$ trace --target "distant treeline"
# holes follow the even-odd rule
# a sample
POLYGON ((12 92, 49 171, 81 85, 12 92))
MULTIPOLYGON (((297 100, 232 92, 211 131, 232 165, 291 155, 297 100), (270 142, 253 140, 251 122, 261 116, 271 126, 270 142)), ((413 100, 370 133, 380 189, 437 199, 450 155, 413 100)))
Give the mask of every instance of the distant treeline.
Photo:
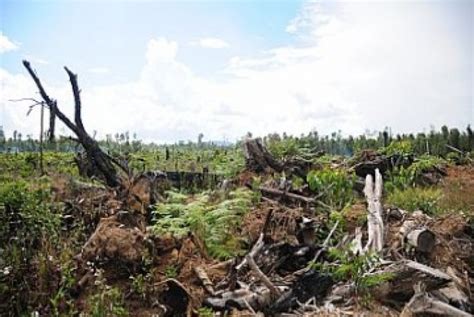
MULTIPOLYGON (((389 146, 393 141, 408 141, 414 154, 428 154, 440 156, 445 156, 449 153, 458 151, 467 152, 474 151, 474 138, 473 131, 470 126, 461 132, 458 128, 450 128, 443 125, 440 130, 432 129, 429 133, 405 134, 392 134, 389 129, 379 132, 355 136, 343 137, 340 131, 324 136, 315 131, 297 136, 273 133, 263 137, 264 142, 272 152, 282 157, 298 153, 302 147, 312 151, 323 151, 328 154, 339 155, 352 155, 360 150, 369 149, 378 149, 389 146)), ((217 142, 204 142, 202 133, 197 137, 197 141, 181 141, 172 145, 160 145, 153 143, 145 143, 138 139, 135 133, 131 139, 128 132, 111 135, 107 135, 105 140, 98 141, 102 147, 113 153, 131 153, 139 151, 163 149, 164 147, 172 149, 217 148, 235 147, 236 144, 217 142)), ((40 147, 39 141, 30 135, 23 136, 21 132, 14 131, 10 137, 6 137, 3 130, 0 126, 0 152, 37 152, 40 147)), ((68 137, 61 136, 53 142, 44 141, 43 148, 47 150, 61 152, 76 152, 81 148, 74 140, 68 137)), ((246 135, 252 137, 251 132, 246 135)))
POLYGON ((281 156, 292 155, 289 152, 305 147, 314 151, 323 151, 328 154, 339 155, 352 155, 357 152, 366 149, 380 149, 384 147, 388 147, 393 141, 407 141, 413 154, 428 154, 445 157, 449 152, 469 152, 474 151, 474 138, 473 131, 469 124, 463 132, 456 128, 449 128, 443 125, 440 130, 436 130, 432 129, 429 133, 405 134, 392 134, 388 128, 383 131, 364 135, 343 137, 341 132, 335 132, 330 135, 321 136, 315 131, 309 133, 298 137, 289 136, 284 133, 280 135, 276 133, 267 135, 263 140, 272 151, 277 153, 281 156), (279 153, 279 150, 285 152, 287 153, 279 153))

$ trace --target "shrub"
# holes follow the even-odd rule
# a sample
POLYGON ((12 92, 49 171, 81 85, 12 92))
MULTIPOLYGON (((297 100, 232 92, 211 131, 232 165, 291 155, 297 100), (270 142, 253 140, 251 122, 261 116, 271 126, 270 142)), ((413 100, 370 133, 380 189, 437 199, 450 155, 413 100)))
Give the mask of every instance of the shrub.
POLYGON ((421 210, 428 214, 434 214, 438 212, 439 208, 438 203, 442 195, 440 189, 431 188, 427 188, 412 187, 404 189, 396 189, 388 194, 386 202, 391 205, 410 211, 421 210))
POLYGON ((340 210, 353 201, 353 190, 354 176, 341 169, 334 169, 326 168, 322 170, 308 172, 307 179, 310 189, 317 192, 321 195, 320 200, 328 206, 334 209, 340 210))
POLYGON ((391 192, 396 189, 406 189, 417 185, 422 183, 422 174, 427 171, 432 170, 437 166, 444 164, 444 160, 440 159, 440 158, 428 155, 422 155, 415 160, 410 166, 406 167, 402 166, 392 171, 388 174, 388 180, 385 187, 388 192, 391 192))
POLYGON ((276 140, 271 139, 267 141, 266 145, 269 151, 272 155, 278 159, 282 159, 300 154, 301 150, 297 140, 294 138, 288 138, 284 139, 280 139, 276 140))
POLYGON ((398 141, 392 141, 387 147, 383 148, 381 152, 388 155, 392 155, 396 154, 403 155, 412 155, 413 153, 413 145, 411 141, 409 140, 402 140, 398 141))

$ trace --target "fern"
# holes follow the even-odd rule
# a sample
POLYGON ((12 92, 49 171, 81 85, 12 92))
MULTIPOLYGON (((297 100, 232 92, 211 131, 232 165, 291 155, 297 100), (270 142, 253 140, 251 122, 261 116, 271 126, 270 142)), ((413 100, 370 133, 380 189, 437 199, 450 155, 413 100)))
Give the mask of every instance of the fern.
POLYGON ((155 207, 153 214, 154 220, 152 231, 157 234, 163 234, 168 232, 178 237, 182 237, 191 232, 198 236, 203 241, 208 252, 211 256, 221 259, 226 259, 234 256, 241 251, 241 243, 235 236, 235 230, 250 207, 253 195, 252 192, 246 189, 237 189, 228 194, 228 199, 224 200, 216 195, 206 192, 193 196, 188 196, 176 193, 168 193, 168 202, 155 207))

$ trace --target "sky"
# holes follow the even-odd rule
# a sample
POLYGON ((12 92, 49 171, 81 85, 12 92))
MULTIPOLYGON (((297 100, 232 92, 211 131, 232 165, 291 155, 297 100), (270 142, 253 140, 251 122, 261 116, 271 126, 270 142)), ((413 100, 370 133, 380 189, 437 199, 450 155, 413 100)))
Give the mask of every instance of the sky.
MULTIPOLYGON (((463 129, 469 124, 474 125, 474 57, 473 50, 474 28, 474 0, 423 1, 282 1, 116 1, 106 0, 86 1, 56 0, 44 1, 0 0, 0 124, 8 135, 17 130, 35 137, 39 132, 39 108, 27 116, 29 103, 11 101, 18 98, 39 97, 36 89, 21 63, 24 58, 32 63, 50 96, 58 100, 58 106, 67 114, 72 114, 73 104, 71 90, 63 65, 78 73, 83 105, 83 120, 88 131, 98 131, 98 137, 128 131, 146 141, 167 142, 194 140, 202 132, 205 140, 236 140, 249 132, 261 136, 274 132, 298 135, 314 130, 324 135, 339 130, 344 134, 357 134, 389 127, 395 132, 420 132, 446 125, 463 129)), ((67 128, 59 125, 59 133, 68 134, 67 128)))

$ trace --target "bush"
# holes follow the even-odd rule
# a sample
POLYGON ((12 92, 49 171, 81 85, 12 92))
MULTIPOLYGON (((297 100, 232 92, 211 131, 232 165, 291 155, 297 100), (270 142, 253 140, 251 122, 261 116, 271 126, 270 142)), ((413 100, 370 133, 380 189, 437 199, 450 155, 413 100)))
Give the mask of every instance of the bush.
POLYGON ((439 208, 438 203, 442 195, 440 189, 430 188, 426 188, 412 187, 405 189, 396 189, 392 192, 390 192, 387 198, 386 203, 409 211, 423 210, 422 211, 428 214, 435 214, 439 212, 439 208))
POLYGON ((412 155, 413 153, 413 145, 411 141, 407 140, 402 140, 400 141, 392 141, 387 147, 383 148, 381 152, 382 152, 387 155, 393 155, 397 154, 400 155, 412 155))
POLYGON ((388 192, 392 192, 396 189, 406 189, 423 183, 422 180, 422 174, 427 171, 433 170, 437 166, 441 165, 445 163, 445 161, 437 157, 432 156, 428 155, 422 155, 415 160, 410 166, 406 167, 402 166, 390 172, 388 182, 387 181, 385 187, 388 192))
POLYGON ((324 168, 326 169, 308 172, 307 179, 310 189, 317 192, 321 195, 320 200, 328 206, 334 209, 340 210, 353 201, 353 190, 354 176, 341 169, 336 169, 324 168))

